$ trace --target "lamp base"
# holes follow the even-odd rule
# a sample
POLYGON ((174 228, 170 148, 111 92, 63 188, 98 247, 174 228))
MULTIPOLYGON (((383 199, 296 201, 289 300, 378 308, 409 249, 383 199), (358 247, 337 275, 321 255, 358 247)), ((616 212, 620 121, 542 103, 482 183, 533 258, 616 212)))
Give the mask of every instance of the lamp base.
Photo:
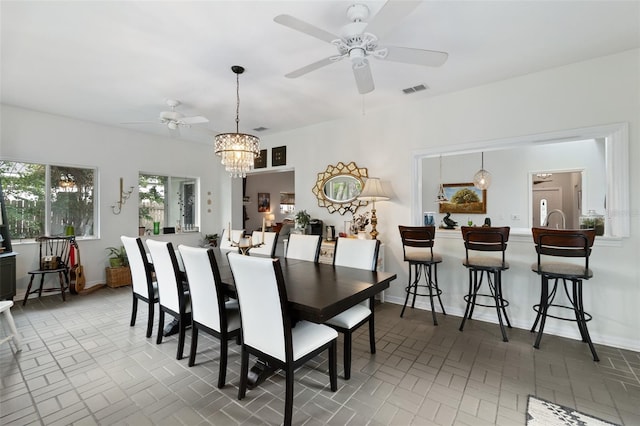
POLYGON ((372 214, 371 221, 372 229, 370 233, 371 237, 371 238, 375 240, 379 234, 376 229, 377 223, 376 209, 372 207, 372 214))

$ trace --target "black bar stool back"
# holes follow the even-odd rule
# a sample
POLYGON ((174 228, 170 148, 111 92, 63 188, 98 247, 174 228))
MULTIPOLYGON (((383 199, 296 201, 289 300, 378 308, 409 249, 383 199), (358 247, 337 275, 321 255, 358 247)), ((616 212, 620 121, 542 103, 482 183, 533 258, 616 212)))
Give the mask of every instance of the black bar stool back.
POLYGON ((435 233, 435 226, 421 226, 415 227, 403 226, 399 226, 399 230, 403 245, 404 261, 409 262, 409 275, 408 284, 406 288, 406 296, 403 308, 401 312, 401 317, 403 317, 410 295, 413 296, 411 308, 415 307, 416 296, 426 296, 430 298, 431 309, 434 325, 438 325, 434 303, 434 297, 438 299, 443 314, 446 315, 440 296, 443 292, 438 288, 437 265, 442 262, 442 257, 433 252, 435 233), (420 280, 424 276, 425 280, 425 284, 420 284, 420 280))
POLYGON ((530 332, 535 332, 538 322, 540 326, 534 346, 538 350, 547 317, 576 322, 583 342, 589 345, 594 361, 599 361, 597 354, 587 329, 587 322, 591 320, 592 316, 584 311, 583 301, 582 282, 591 278, 593 274, 589 266, 589 259, 595 238, 595 229, 565 230, 533 227, 532 232, 537 254, 537 262, 531 265, 531 270, 541 276, 541 295, 540 302, 532 308, 538 313, 530 332), (554 300, 558 293, 558 284, 561 279, 570 306, 554 304, 554 300), (572 311, 573 317, 565 317, 549 313, 549 307, 554 312, 559 312, 567 309, 572 311), (574 262, 568 261, 558 261, 553 257, 576 258, 574 262), (549 291, 549 280, 553 280, 553 288, 549 291), (571 289, 567 285, 571 282, 571 289))
POLYGON ((466 320, 472 318, 475 306, 495 307, 504 343, 508 341, 502 317, 510 329, 511 327, 505 308, 509 303, 502 295, 502 272, 510 268, 505 259, 505 254, 510 231, 510 227, 470 227, 462 226, 461 230, 465 246, 465 258, 462 263, 469 270, 469 292, 463 298, 467 302, 465 313, 459 329, 463 330, 466 320), (489 293, 479 293, 486 273, 489 293), (493 300, 484 303, 479 303, 478 296, 481 300, 489 298, 493 300))

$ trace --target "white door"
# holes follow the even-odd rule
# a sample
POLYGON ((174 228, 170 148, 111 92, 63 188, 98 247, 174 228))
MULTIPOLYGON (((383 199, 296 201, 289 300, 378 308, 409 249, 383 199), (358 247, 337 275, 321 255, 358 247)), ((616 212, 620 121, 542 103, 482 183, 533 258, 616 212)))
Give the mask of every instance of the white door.
MULTIPOLYGON (((546 207, 547 215, 553 210, 563 210, 562 199, 562 189, 558 187, 554 188, 547 188, 533 189, 533 210, 532 214, 533 222, 533 226, 537 227, 544 223, 545 217, 541 217, 540 213, 542 200, 546 200, 547 204, 546 207)), ((552 214, 549 218, 549 227, 562 229, 563 227, 562 218, 560 214, 552 214)))

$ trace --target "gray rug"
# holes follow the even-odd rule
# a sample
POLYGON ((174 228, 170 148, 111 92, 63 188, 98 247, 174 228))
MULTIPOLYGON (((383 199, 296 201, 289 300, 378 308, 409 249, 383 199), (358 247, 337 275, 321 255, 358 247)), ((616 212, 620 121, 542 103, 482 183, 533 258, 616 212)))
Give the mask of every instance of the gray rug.
POLYGON ((527 426, 620 426, 616 424, 608 422, 592 416, 581 413, 574 409, 556 404, 536 397, 529 394, 527 412, 527 426))

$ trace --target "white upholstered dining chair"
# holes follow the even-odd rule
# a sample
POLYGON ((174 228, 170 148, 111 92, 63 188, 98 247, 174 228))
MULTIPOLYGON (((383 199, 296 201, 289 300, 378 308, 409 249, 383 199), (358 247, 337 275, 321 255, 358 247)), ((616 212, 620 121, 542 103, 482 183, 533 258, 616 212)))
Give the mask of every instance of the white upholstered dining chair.
POLYGON ((255 245, 262 243, 264 243, 257 247, 253 247, 250 252, 252 254, 258 254, 267 256, 274 257, 275 253, 278 236, 278 232, 268 232, 254 231, 252 234, 252 243, 255 245), (263 234, 264 236, 264 242, 263 239, 263 234))
POLYGON ((159 303, 159 311, 158 334, 156 342, 158 344, 162 343, 163 332, 165 313, 172 315, 178 322, 178 345, 176 359, 182 359, 186 332, 186 326, 191 323, 191 302, 188 290, 184 289, 182 274, 180 270, 175 250, 170 242, 152 240, 148 239, 146 242, 151 256, 156 277, 158 289, 159 303))
POLYGON ((292 421, 294 386, 294 370, 327 349, 329 357, 329 373, 331 390, 335 392, 337 388, 337 365, 336 358, 337 332, 330 327, 305 321, 298 321, 293 328, 287 306, 287 294, 279 259, 261 257, 245 256, 235 253, 229 253, 228 258, 232 271, 240 305, 242 328, 242 346, 240 382, 238 399, 242 399, 246 396, 249 354, 253 354, 272 366, 280 368, 285 372, 285 404, 284 425, 291 425, 292 421))
POLYGON ((232 246, 232 242, 238 243, 244 234, 244 229, 236 230, 231 230, 230 234, 232 238, 229 238, 229 231, 226 229, 224 229, 219 243, 219 248, 222 250, 237 250, 237 247, 232 246))
MULTIPOLYGON (((374 296, 356 305, 326 321, 326 324, 344 334, 344 377, 348 380, 351 374, 351 358, 352 332, 367 322, 369 322, 370 353, 375 354, 374 305, 374 296)), ((343 266, 374 271, 376 269, 380 240, 367 240, 348 238, 337 238, 334 256, 334 266, 343 266)))
POLYGON ((148 304, 148 315, 146 337, 151 337, 153 327, 155 304, 158 303, 158 292, 157 285, 152 276, 152 267, 149 261, 142 242, 139 237, 135 237, 121 236, 121 240, 126 252, 130 268, 132 280, 132 311, 130 325, 134 327, 137 315, 138 301, 140 300, 148 304))
POLYGON ((287 248, 285 255, 286 258, 317 262, 318 260, 322 238, 320 235, 290 234, 288 239, 287 248))
POLYGON ((193 366, 195 362, 198 340, 198 330, 204 331, 220 340, 220 360, 219 365, 218 388, 222 388, 225 384, 228 352, 228 340, 238 337, 240 333, 240 317, 237 303, 225 303, 225 292, 215 257, 211 249, 180 245, 178 249, 183 261, 190 291, 192 315, 192 333, 190 353, 188 365, 193 366))

